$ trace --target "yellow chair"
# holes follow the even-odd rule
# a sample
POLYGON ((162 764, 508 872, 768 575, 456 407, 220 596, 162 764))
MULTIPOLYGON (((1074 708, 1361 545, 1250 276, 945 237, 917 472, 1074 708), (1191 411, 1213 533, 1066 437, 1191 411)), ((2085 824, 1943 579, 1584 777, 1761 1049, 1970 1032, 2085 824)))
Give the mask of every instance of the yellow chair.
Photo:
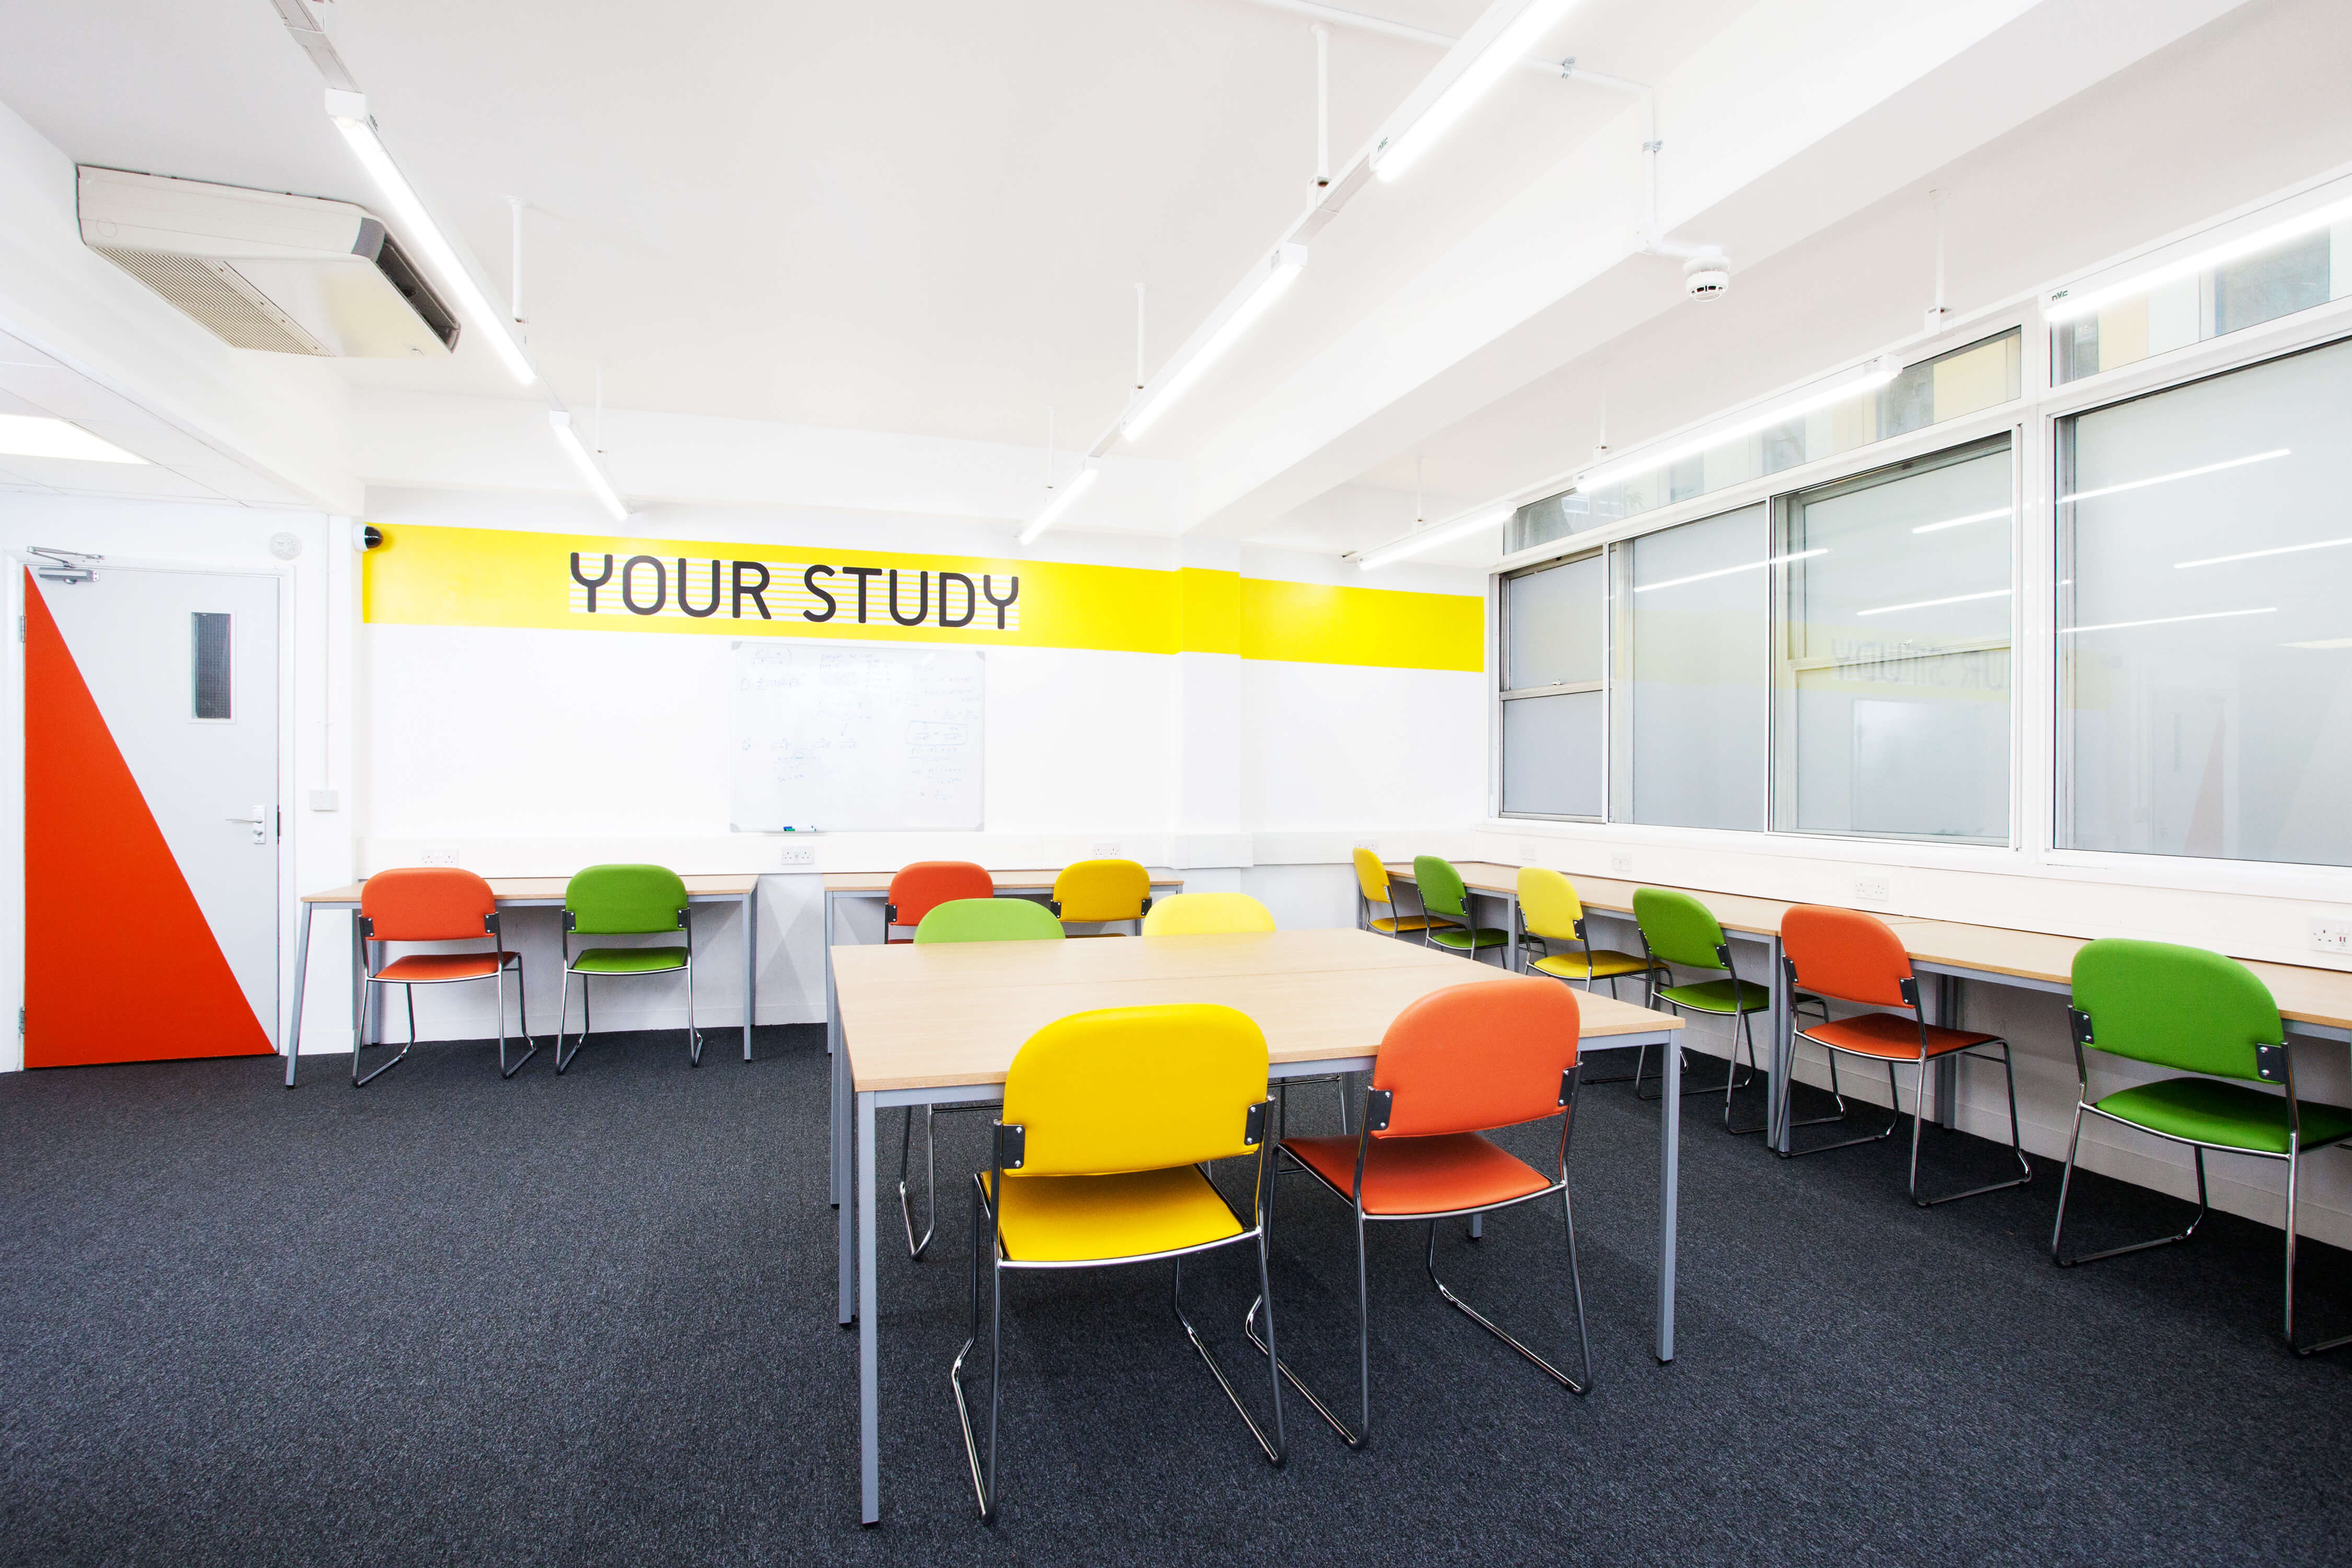
POLYGON ((1370 919, 1369 929, 1391 935, 1453 927, 1456 922, 1425 913, 1405 916, 1395 902, 1387 868, 1375 853, 1368 847, 1359 847, 1353 850, 1353 861, 1362 894, 1368 904, 1388 905, 1391 915, 1370 919))
POLYGON ((1024 1044, 1008 1069, 989 1173, 974 1176, 971 1330, 950 1371, 974 1489, 983 1521, 994 1520, 1002 1352, 1002 1289, 1004 1271, 1171 1261, 1176 1319, 1272 1464, 1283 1464, 1284 1428, 1266 1265, 1266 1218, 1273 1133, 1266 1042, 1255 1022, 1228 1006, 1193 1004, 1126 1007, 1080 1013, 1045 1026, 1024 1044), (1275 1422, 1271 1440, 1254 1417, 1181 1307, 1181 1260, 1187 1256, 1244 1242, 1255 1246, 1275 1422), (988 1266, 990 1363, 985 1458, 962 1377, 980 1336, 983 1260, 988 1266), (1251 1212, 1240 1215, 1208 1179, 1205 1162, 1247 1156, 1256 1163, 1251 1212))
POLYGON ((1162 936, 1275 931, 1277 926, 1270 910, 1260 901, 1245 894, 1223 892, 1174 895, 1151 906, 1140 927, 1143 936, 1162 936))
POLYGON ((1614 950, 1591 949, 1582 906, 1571 882, 1559 871, 1530 867, 1519 869, 1517 879, 1517 906, 1522 953, 1538 952, 1528 963, 1529 970, 1582 984, 1589 993, 1593 979, 1610 979, 1612 997, 1616 995, 1615 979, 1624 975, 1645 975, 1661 967, 1648 959, 1614 950))
POLYGON ((1064 923, 1139 922, 1152 907, 1150 874, 1140 863, 1121 859, 1097 859, 1077 862, 1065 868, 1056 878, 1048 907, 1064 923))

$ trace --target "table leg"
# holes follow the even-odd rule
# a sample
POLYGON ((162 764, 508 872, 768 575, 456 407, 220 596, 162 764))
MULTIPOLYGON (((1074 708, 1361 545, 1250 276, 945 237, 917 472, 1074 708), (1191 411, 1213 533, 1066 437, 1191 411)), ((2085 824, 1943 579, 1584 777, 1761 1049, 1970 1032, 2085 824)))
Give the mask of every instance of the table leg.
POLYGON ((743 929, 742 941, 744 973, 743 995, 744 1020, 742 1043, 744 1062, 751 1062, 752 1056, 752 1035, 756 1015, 756 986, 758 892, 756 877, 752 885, 740 902, 743 929))
POLYGON ((1520 952, 1519 923, 1516 895, 1501 897, 1505 910, 1505 927, 1507 933, 1507 970, 1517 974, 1520 970, 1519 955, 1520 952))
MULTIPOLYGON (((846 1328, 856 1320, 858 1299, 855 1291, 853 1235, 856 1217, 849 1190, 844 1187, 836 1205, 838 1239, 837 1322, 846 1328)), ((847 1149, 850 1136, 851 1103, 845 1048, 836 1052, 832 1058, 832 1109, 837 1151, 847 1149)), ((835 1178, 837 1183, 855 1176, 855 1171, 845 1173, 836 1163, 835 1178)), ((869 1158, 866 1165, 870 1175, 870 1116, 866 1131, 869 1158)))
POLYGON ((848 1202, 848 1107, 846 1096, 845 1053, 840 1048, 838 1011, 830 953, 835 935, 836 900, 832 892, 825 893, 823 914, 825 982, 826 1037, 832 1089, 829 1110, 830 1202, 839 1206, 848 1202))
POLYGON ((364 1030, 367 1020, 367 994, 370 988, 364 983, 366 953, 366 944, 362 935, 359 914, 355 910, 352 916, 352 1024, 354 1062, 364 1039, 364 1030))
POLYGON ((305 985, 313 907, 306 901, 301 905, 299 927, 297 965, 295 971, 291 1017, 289 1025, 286 1052, 285 1088, 295 1088, 297 1061, 304 1003, 305 985))
POLYGON ((859 1292, 859 1361, 861 1522, 869 1526, 878 1522, 878 1377, 875 1294, 877 1284, 876 1208, 877 1179, 875 1145, 876 1107, 873 1092, 856 1096, 857 1194, 857 1279, 859 1292))
POLYGON ((1674 1056, 1674 1034, 1662 1035, 1663 1089, 1661 1124, 1661 1167, 1657 1310, 1657 1358, 1662 1364, 1673 1361, 1676 1275, 1680 1087, 1681 1074, 1674 1056))
POLYGON ((1794 1059, 1792 1000, 1784 972, 1780 940, 1776 932, 1767 939, 1772 1004, 1768 1016, 1771 1037, 1769 1052, 1770 1076, 1768 1085, 1768 1142, 1773 1150, 1784 1153, 1790 1148, 1790 1125, 1794 1059))
MULTIPOLYGON (((1957 1127, 1958 1060, 1955 1053, 1937 1061, 1935 1072, 1935 1093, 1939 1126, 1948 1130, 1957 1127)), ((1937 975, 1936 1023, 1947 1027, 1958 1027, 1959 981, 1955 975, 1937 975)))

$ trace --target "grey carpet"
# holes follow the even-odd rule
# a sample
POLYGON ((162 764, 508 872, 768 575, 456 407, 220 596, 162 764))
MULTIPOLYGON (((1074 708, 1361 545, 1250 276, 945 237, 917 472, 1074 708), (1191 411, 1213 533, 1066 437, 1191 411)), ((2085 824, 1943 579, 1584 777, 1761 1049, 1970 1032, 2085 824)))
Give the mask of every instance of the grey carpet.
MULTIPOLYGON (((1663 1369, 1648 1354, 1656 1111, 1618 1085, 1588 1089, 1572 1156, 1598 1386, 1573 1399, 1435 1300, 1421 1270, 1417 1226, 1377 1234, 1373 1254, 1375 1443, 1353 1454, 1294 1401, 1288 1469, 1266 1467, 1168 1317, 1164 1268, 1015 1281, 1009 1294, 1003 1519, 983 1530, 971 1507, 946 1376, 966 1315, 965 1200, 956 1179, 931 1258, 882 1257, 885 1523, 856 1525, 854 1338, 831 1322, 835 1234, 824 1190, 822 1034, 766 1028, 748 1067, 722 1031, 696 1071, 675 1034, 600 1038, 561 1079, 546 1052, 502 1083, 484 1046, 434 1046, 360 1092, 324 1058, 287 1094, 264 1059, 19 1073, 0 1088, 0 1561, 28 1563, 2342 1563, 2352 1560, 2352 1354, 2298 1361, 2277 1342, 2278 1232, 2218 1215, 2194 1245, 2062 1272, 2044 1257, 2057 1181, 1923 1213, 1901 1199, 1901 1142, 1787 1163, 1716 1131, 1701 1102, 1685 1112, 1680 1359, 1663 1369)), ((1342 1211, 1291 1176, 1277 1222, 1276 1284, 1286 1354, 1333 1394, 1351 1386, 1353 1270, 1342 1211)), ((1563 1346, 1558 1219, 1522 1209, 1492 1221, 1484 1243, 1443 1232, 1441 1265, 1465 1296, 1545 1348, 1563 1346)), ((1254 1398, 1265 1388, 1238 1327, 1255 1272, 1238 1253, 1187 1271, 1187 1303, 1254 1398)), ((2085 1245, 2179 1223, 2180 1204, 2095 1178, 2077 1187, 2085 1245)), ((2352 1327, 2352 1267, 2312 1247, 2305 1299, 2315 1319, 2352 1327)), ((1991 1146, 1929 1130, 1937 1181, 1997 1174, 1991 1146)), ((942 1171, 969 1171, 981 1148, 979 1118, 942 1121, 942 1171)), ((1330 1091, 1307 1089, 1295 1116, 1328 1121, 1330 1091)))

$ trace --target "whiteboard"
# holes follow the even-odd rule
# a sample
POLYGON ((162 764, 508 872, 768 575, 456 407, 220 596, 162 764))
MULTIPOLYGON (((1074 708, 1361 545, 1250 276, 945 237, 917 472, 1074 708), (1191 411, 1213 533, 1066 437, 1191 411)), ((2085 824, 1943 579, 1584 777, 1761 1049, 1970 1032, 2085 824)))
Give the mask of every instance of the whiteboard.
POLYGON ((733 644, 731 826, 738 832, 978 830, 983 819, 983 663, 979 650, 933 650, 741 640, 733 644))

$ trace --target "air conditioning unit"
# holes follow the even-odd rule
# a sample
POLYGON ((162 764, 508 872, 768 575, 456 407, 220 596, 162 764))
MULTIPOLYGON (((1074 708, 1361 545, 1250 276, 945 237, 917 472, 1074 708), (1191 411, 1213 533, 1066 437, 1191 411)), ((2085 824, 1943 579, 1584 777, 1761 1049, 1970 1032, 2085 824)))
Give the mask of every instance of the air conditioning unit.
POLYGON ((375 216, 352 204, 84 165, 78 168, 79 226, 86 242, 234 348, 331 357, 446 358, 453 352, 460 331, 455 317, 375 216))

